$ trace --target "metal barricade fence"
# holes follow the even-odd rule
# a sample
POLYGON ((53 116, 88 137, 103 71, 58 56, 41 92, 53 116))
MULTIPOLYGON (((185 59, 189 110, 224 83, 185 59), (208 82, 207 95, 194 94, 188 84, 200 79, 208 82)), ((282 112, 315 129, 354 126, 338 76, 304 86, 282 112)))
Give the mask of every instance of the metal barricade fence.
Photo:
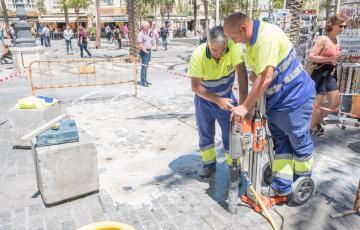
POLYGON ((29 66, 29 78, 32 90, 32 94, 35 95, 35 90, 57 88, 79 87, 105 85, 110 85, 128 83, 133 83, 134 87, 134 95, 137 96, 137 82, 138 70, 140 66, 137 59, 133 57, 127 56, 128 57, 108 58, 74 59, 68 60, 41 60, 32 62, 29 66))

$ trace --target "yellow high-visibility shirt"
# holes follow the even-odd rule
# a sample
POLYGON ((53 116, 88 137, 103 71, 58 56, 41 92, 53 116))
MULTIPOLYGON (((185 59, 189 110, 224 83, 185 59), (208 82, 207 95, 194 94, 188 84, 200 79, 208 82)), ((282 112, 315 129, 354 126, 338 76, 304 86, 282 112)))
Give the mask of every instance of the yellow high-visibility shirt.
POLYGON ((246 44, 246 63, 256 75, 258 75, 263 72, 266 68, 268 66, 276 67, 289 53, 292 48, 292 44, 289 39, 286 35, 278 26, 264 22, 254 21, 254 25, 253 34, 250 44, 246 44))
POLYGON ((239 64, 244 62, 244 58, 241 44, 236 44, 233 40, 228 40, 228 44, 227 49, 223 56, 220 59, 218 64, 212 57, 209 48, 206 43, 199 46, 193 51, 188 68, 188 74, 192 77, 202 78, 204 80, 218 80, 224 77, 230 76, 235 70, 235 66, 239 64))

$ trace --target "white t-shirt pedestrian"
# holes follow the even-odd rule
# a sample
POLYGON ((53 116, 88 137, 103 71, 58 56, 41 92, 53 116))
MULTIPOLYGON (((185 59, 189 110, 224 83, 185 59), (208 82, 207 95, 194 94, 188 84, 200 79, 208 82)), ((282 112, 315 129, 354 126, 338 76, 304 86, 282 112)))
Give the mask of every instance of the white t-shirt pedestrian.
POLYGON ((46 26, 45 26, 42 31, 43 35, 46 37, 50 37, 50 31, 48 27, 46 26))
POLYGON ((69 42, 70 38, 71 40, 73 36, 73 32, 70 28, 69 31, 67 28, 64 32, 64 36, 65 40, 68 40, 69 42))

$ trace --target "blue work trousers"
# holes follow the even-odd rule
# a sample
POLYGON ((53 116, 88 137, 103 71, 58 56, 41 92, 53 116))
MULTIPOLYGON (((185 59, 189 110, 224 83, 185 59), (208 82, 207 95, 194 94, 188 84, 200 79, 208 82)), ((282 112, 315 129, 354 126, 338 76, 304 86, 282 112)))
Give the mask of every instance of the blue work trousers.
POLYGON ((220 109, 217 105, 211 102, 205 100, 196 95, 195 98, 195 109, 196 121, 198 129, 199 137, 199 145, 200 149, 207 149, 210 147, 215 145, 214 141, 215 131, 215 121, 217 121, 221 128, 223 145, 226 152, 229 152, 229 142, 230 122, 230 118, 231 112, 229 111, 220 109))
POLYGON ((274 140, 275 148, 275 154, 272 166, 272 187, 284 193, 291 193, 291 185, 299 176, 311 176, 313 145, 310 132, 311 116, 314 98, 311 98, 298 108, 286 111, 267 111, 268 125, 274 140))

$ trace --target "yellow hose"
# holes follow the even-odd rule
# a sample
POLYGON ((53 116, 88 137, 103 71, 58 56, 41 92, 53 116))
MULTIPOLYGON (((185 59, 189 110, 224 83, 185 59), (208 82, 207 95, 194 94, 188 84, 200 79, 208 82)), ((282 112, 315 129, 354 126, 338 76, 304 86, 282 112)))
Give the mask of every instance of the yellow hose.
POLYGON ((108 221, 104 221, 106 222, 99 222, 91 224, 79 228, 76 230, 134 230, 136 229, 128 225, 116 222, 108 221))
POLYGON ((251 184, 250 187, 249 185, 250 190, 255 197, 256 199, 259 203, 262 209, 265 213, 268 219, 274 230, 278 230, 278 228, 275 222, 267 210, 262 201, 261 198, 260 198, 255 190, 251 184))

